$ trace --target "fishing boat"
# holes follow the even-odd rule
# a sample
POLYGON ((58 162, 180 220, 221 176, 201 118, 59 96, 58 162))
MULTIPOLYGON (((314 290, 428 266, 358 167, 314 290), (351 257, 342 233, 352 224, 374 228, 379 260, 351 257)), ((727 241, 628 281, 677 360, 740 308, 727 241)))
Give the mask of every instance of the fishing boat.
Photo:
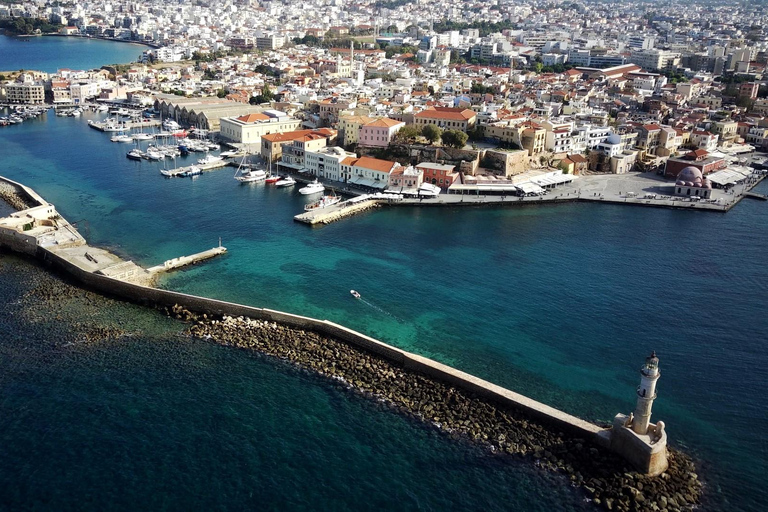
POLYGON ((299 193, 303 195, 310 195, 318 193, 322 193, 325 189, 322 183, 321 184, 316 178, 315 181, 299 189, 299 193))
POLYGON ((196 166, 192 166, 183 172, 179 174, 181 175, 179 176, 188 177, 194 176, 198 175, 201 175, 203 171, 202 170, 202 169, 196 166))
POLYGON ((336 204, 341 201, 341 197, 337 196, 334 194, 324 196, 320 199, 312 203, 308 204, 304 207, 305 211, 311 211, 317 209, 325 208, 336 204))
POLYGON ((288 187, 292 186, 296 184, 296 181, 290 176, 286 176, 275 182, 275 186, 278 187, 288 187))
POLYGON ((350 294, 355 298, 358 299, 362 298, 361 297, 360 293, 354 290, 350 290, 350 294))

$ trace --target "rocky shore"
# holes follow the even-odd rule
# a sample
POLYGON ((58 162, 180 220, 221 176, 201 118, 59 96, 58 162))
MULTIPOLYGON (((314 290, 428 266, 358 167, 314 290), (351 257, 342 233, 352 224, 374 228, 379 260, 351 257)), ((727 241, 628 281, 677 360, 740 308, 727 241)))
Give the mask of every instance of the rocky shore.
POLYGON ((372 398, 384 401, 403 414, 411 415, 435 426, 453 437, 478 443, 500 456, 524 457, 543 468, 568 475, 573 485, 581 487, 592 502, 605 509, 615 511, 691 511, 700 500, 702 489, 691 458, 673 448, 670 452, 668 472, 654 478, 639 475, 624 461, 607 450, 592 444, 589 440, 575 438, 525 417, 520 411, 506 409, 472 394, 399 367, 385 359, 342 342, 316 333, 246 318, 214 317, 189 311, 178 305, 164 311, 170 316, 193 323, 188 330, 191 335, 210 340, 223 345, 256 351, 288 361, 332 379, 345 382, 350 387, 372 398))
POLYGON ((21 194, 16 187, 8 183, 0 182, 0 200, 4 201, 17 211, 21 211, 36 206, 27 200, 24 195, 21 194))

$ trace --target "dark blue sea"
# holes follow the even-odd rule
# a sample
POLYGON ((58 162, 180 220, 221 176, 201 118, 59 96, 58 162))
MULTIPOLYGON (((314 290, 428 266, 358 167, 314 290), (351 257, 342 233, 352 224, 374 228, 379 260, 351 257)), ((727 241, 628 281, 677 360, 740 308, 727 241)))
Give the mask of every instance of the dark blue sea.
MULTIPOLYGON (((639 366, 652 349, 660 355, 662 372, 653 419, 664 420, 672 443, 695 457, 706 485, 705 510, 763 510, 768 499, 763 480, 768 468, 768 407, 768 353, 766 346, 768 291, 768 204, 747 199, 727 214, 582 204, 512 209, 382 209, 314 230, 292 220, 308 200, 294 191, 236 183, 229 167, 192 179, 162 179, 161 164, 126 160, 128 146, 110 143, 107 135, 88 128, 84 119, 48 116, 0 130, 0 174, 30 185, 55 205, 89 240, 146 266, 213 247, 221 238, 228 255, 168 276, 161 287, 336 321, 403 348, 432 357, 589 420, 609 422, 615 413, 633 411, 639 366), (350 298, 352 288, 361 292, 365 302, 350 298)), ((582 510, 584 497, 557 476, 547 475, 530 464, 492 457, 295 369, 247 353, 178 338, 179 325, 157 321, 153 313, 130 307, 130 321, 153 326, 116 342, 45 347, 50 335, 11 312, 22 279, 7 271, 0 276, 11 336, 2 338, 0 428, 6 452, 0 459, 0 499, 15 506, 60 509, 261 509, 582 510)))
POLYGON ((21 69, 42 71, 52 73, 64 68, 83 70, 99 67, 106 64, 129 63, 135 61, 148 47, 136 44, 83 38, 51 36, 27 37, 15 37, 0 35, 0 71, 13 71, 21 69))

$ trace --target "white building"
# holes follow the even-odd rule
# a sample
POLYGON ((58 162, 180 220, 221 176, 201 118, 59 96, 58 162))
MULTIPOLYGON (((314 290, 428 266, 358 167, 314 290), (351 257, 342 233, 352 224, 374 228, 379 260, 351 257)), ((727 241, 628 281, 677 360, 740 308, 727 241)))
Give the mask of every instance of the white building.
POLYGON ((347 159, 355 159, 357 154, 346 152, 343 148, 332 146, 334 147, 326 147, 316 151, 306 151, 304 158, 304 163, 305 169, 311 174, 323 178, 336 181, 342 181, 342 162, 347 159))

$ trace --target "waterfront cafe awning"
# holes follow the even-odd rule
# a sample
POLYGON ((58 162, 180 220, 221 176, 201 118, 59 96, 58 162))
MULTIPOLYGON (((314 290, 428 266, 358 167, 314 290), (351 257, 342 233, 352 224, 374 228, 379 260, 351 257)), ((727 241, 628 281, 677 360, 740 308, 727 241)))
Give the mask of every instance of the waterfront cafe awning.
POLYGON ((473 193, 500 192, 512 193, 516 191, 516 185, 509 183, 492 183, 463 184, 457 183, 452 184, 448 189, 449 193, 460 193, 469 192, 473 193))
POLYGON ((732 168, 730 169, 725 169, 714 172, 706 176, 712 183, 722 186, 733 185, 739 183, 752 173, 751 169, 745 168, 732 168))
POLYGON ((517 189, 521 192, 526 195, 533 194, 540 194, 544 192, 543 188, 536 184, 531 182, 525 182, 517 185, 517 189))
POLYGON ((561 184, 571 182, 576 178, 572 174, 554 173, 550 173, 544 175, 535 177, 530 180, 530 182, 543 187, 560 185, 561 184))
POLYGON ((355 176, 349 179, 349 183, 356 185, 364 186, 374 188, 383 189, 387 187, 387 183, 377 180, 369 179, 358 176, 355 176))

